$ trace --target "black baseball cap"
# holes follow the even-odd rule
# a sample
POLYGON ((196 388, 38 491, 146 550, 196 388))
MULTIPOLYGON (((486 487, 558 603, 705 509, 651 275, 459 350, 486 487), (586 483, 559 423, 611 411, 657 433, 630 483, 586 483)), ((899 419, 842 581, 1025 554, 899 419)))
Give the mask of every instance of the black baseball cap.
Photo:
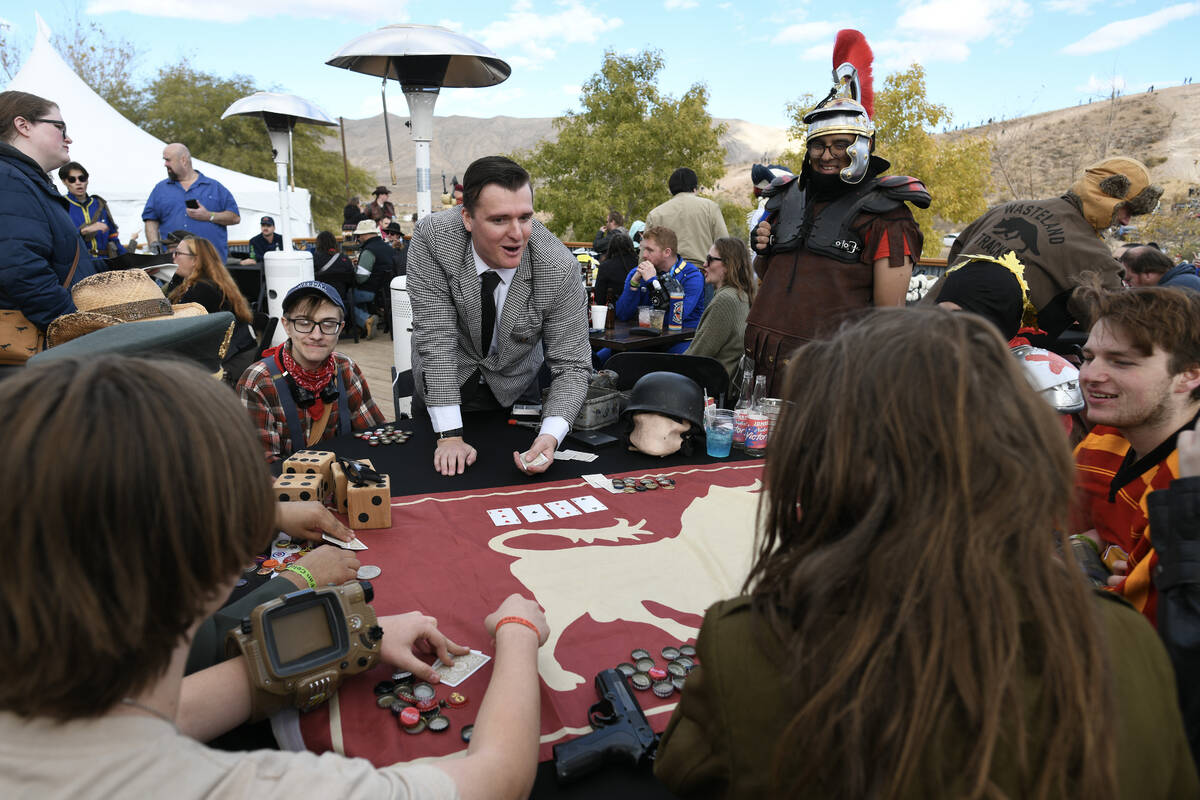
POLYGON ((267 225, 274 226, 275 223, 272 217, 268 216, 263 216, 260 220, 260 225, 267 225))

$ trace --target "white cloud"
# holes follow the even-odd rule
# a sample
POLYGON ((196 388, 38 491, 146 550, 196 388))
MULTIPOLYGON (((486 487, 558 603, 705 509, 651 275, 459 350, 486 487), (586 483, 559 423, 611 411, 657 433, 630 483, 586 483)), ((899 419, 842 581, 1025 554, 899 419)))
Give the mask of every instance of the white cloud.
POLYGON ((1200 14, 1200 2, 1190 2, 1171 6, 1141 17, 1115 21, 1100 28, 1081 39, 1064 47, 1062 53, 1072 55, 1088 55, 1116 49, 1152 33, 1169 24, 1200 14))
POLYGON ((1073 14, 1084 14, 1090 11, 1092 7, 1100 4, 1104 0, 1050 0, 1044 4, 1046 8, 1052 11, 1058 11, 1073 14))
POLYGON ((780 30, 772 39, 772 44, 803 44, 810 43, 815 39, 829 40, 829 46, 825 48, 828 55, 832 53, 832 40, 837 31, 843 26, 830 22, 818 21, 820 22, 807 22, 792 24, 780 30))
POLYGON ((455 20, 443 19, 437 22, 438 26, 443 27, 456 32, 462 32, 464 24, 455 20))
POLYGON ((665 0, 664 8, 669 11, 695 8, 698 4, 698 0, 665 0))
POLYGON ((1099 78, 1093 74, 1089 76, 1088 83, 1075 87, 1079 91, 1090 95, 1105 94, 1109 94, 1114 88, 1118 91, 1124 91, 1126 84, 1124 77, 1117 74, 1106 78, 1099 78))
POLYGON ((538 70, 556 58, 560 49, 572 44, 595 42, 601 33, 622 26, 622 20, 604 16, 576 0, 556 4, 561 10, 554 13, 536 13, 530 0, 519 0, 505 16, 470 34, 491 49, 516 69, 538 70))
POLYGON ((966 43, 994 38, 1004 41, 1023 26, 1032 13, 1031 7, 1023 0, 1008 2, 1001 0, 931 0, 908 7, 898 18, 896 27, 902 35, 915 38, 935 47, 954 41, 966 43))
POLYGON ((407 20, 406 0, 402 0, 388 7, 367 5, 365 14, 364 5, 356 0, 291 0, 285 8, 276 3, 267 3, 260 0, 177 0, 171 3, 158 0, 91 0, 86 7, 86 14, 126 12, 145 16, 200 20, 214 22, 237 23, 252 19, 277 16, 286 13, 289 17, 326 19, 343 18, 378 20, 386 18, 389 23, 403 22, 407 20))

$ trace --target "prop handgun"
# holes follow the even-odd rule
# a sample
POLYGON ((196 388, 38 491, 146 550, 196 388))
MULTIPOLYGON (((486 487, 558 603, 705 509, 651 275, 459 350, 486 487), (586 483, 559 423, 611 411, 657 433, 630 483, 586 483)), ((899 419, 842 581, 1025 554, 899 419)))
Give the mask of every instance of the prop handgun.
POLYGON ((636 765, 652 758, 658 738, 651 728, 639 704, 621 673, 614 669, 605 669, 595 676, 595 685, 600 701, 589 709, 589 721, 595 730, 591 733, 553 748, 558 780, 565 783, 590 773, 609 763, 624 763, 636 765))

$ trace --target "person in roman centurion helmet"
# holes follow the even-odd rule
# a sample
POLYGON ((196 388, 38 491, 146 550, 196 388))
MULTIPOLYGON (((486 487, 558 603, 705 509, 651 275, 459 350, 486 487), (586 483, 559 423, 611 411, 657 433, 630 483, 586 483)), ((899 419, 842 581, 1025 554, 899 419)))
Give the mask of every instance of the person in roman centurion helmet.
POLYGON ((827 97, 802 118, 807 127, 805 160, 798 177, 778 176, 764 193, 769 196, 764 217, 752 231, 751 244, 756 253, 755 270, 762 282, 747 321, 745 346, 758 374, 766 374, 769 394, 792 351, 809 340, 833 333, 840 322, 864 308, 903 305, 913 265, 920 255, 923 237, 906 203, 928 208, 931 198, 923 183, 912 177, 884 175, 890 162, 873 154, 875 126, 871 118, 873 103, 870 48, 860 31, 842 29, 836 37, 833 60, 835 85, 827 97))

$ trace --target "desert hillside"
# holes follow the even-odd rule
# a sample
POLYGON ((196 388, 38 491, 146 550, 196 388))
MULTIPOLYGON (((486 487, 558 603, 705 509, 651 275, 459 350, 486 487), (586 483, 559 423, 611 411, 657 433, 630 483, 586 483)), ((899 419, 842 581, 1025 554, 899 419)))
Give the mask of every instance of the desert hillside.
MULTIPOLYGON (((942 134, 949 138, 971 135, 986 135, 994 142, 992 173, 994 190, 989 204, 1020 197, 1047 197, 1065 190, 1087 165, 1110 155, 1129 155, 1150 166, 1152 178, 1167 190, 1166 201, 1186 195, 1188 187, 1200 186, 1200 85, 1188 85, 1121 97, 942 134)), ((435 195, 440 192, 443 172, 447 181, 461 173, 471 161, 483 155, 529 149, 543 139, 556 136, 552 118, 495 117, 486 119, 453 116, 436 118, 431 149, 432 182, 435 195)), ((755 162, 772 161, 788 147, 786 131, 737 119, 723 119, 729 128, 721 140, 726 150, 726 173, 714 190, 746 204, 750 195, 749 167, 755 162)), ((382 114, 367 119, 346 121, 346 147, 349 160, 367 170, 382 184, 390 184, 382 114)), ((403 203, 415 187, 413 148, 404 117, 389 115, 398 190, 392 201, 403 203)), ((341 147, 335 135, 325 145, 333 151, 341 147)), ((936 176, 921 176, 930 185, 936 195, 936 176)))

